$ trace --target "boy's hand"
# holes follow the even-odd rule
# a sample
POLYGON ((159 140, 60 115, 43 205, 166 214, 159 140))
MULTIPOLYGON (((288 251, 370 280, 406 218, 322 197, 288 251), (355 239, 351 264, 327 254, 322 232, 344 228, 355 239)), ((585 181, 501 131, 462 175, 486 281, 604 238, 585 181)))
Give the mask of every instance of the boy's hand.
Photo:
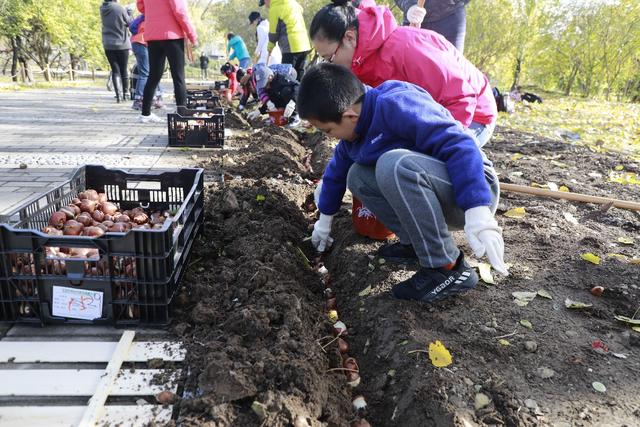
POLYGON ((504 275, 508 275, 508 271, 503 259, 504 255, 504 242, 501 234, 502 230, 498 225, 488 206, 479 206, 465 211, 465 225, 464 229, 469 243, 476 256, 481 257, 486 253, 488 259, 495 270, 504 275))
POLYGON ((247 118, 251 120, 253 120, 257 119, 260 115, 260 111, 259 110, 256 110, 252 111, 247 114, 247 118))
POLYGON ((319 220, 314 224, 314 228, 311 239, 311 242, 318 252, 323 252, 331 246, 334 240, 330 236, 331 226, 333 218, 333 215, 320 214, 319 220))
POLYGON ((269 111, 276 111, 276 107, 274 103, 272 101, 268 101, 266 105, 267 105, 268 112, 269 111))

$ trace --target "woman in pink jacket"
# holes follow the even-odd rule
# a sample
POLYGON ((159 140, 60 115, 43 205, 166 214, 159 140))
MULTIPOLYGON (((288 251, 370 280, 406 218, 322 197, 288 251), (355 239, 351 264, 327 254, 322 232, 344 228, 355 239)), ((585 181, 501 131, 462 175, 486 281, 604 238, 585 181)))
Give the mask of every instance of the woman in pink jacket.
POLYGON ((413 83, 427 90, 435 100, 443 106, 466 128, 474 135, 480 147, 488 142, 493 132, 497 115, 497 108, 488 79, 442 36, 432 31, 408 27, 399 27, 389 9, 382 6, 376 6, 373 0, 362 0, 356 8, 347 0, 333 0, 332 4, 325 6, 315 15, 310 28, 311 41, 319 55, 327 61, 348 67, 364 83, 375 87, 388 80, 399 80, 413 83))
POLYGON ((185 37, 195 46, 197 43, 197 35, 188 15, 186 0, 137 0, 137 6, 140 12, 145 14, 145 32, 144 36, 148 46, 149 60, 149 76, 144 91, 141 115, 139 121, 143 123, 154 122, 163 122, 163 119, 151 113, 151 105, 155 89, 160 81, 164 70, 166 60, 168 59, 174 87, 176 105, 180 106, 185 104, 186 96, 186 87, 184 74, 185 60, 185 37))

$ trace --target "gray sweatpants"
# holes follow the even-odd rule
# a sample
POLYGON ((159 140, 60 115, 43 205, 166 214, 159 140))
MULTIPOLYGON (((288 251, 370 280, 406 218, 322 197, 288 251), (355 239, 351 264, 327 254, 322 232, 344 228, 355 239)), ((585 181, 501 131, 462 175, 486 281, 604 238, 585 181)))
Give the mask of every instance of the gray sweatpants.
MULTIPOLYGON (((396 149, 385 153, 379 158, 375 166, 352 165, 347 176, 347 185, 351 192, 389 229, 395 233, 403 244, 412 244, 419 258, 420 264, 425 267, 437 268, 456 261, 460 252, 452 238, 450 229, 463 229, 465 220, 464 211, 457 205, 447 169, 444 163, 424 154, 404 149, 396 149)), ((492 166, 485 164, 485 175, 493 196, 491 210, 495 213, 499 197, 499 186, 498 179, 492 166)))

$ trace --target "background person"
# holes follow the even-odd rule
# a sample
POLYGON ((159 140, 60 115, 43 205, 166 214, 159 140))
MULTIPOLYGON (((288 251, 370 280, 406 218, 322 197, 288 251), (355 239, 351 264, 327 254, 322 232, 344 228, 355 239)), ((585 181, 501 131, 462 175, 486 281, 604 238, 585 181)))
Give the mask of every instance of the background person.
POLYGON ((303 76, 308 54, 311 48, 303 15, 303 8, 294 0, 259 0, 259 6, 266 5, 269 9, 269 40, 268 49, 270 53, 274 48, 277 42, 282 52, 282 63, 293 65, 297 73, 299 82, 303 76))
POLYGON ((248 50, 244 41, 240 36, 230 32, 227 35, 228 44, 227 42, 227 49, 228 61, 232 61, 232 60, 237 58, 239 62, 239 67, 247 69, 251 64, 251 59, 248 50), (230 51, 232 53, 229 55, 230 51))
POLYGON ((201 79, 206 80, 208 79, 208 71, 209 59, 207 55, 203 52, 201 52, 201 54, 199 58, 200 63, 201 75, 201 79))
POLYGON ((131 17, 124 7, 118 4, 117 0, 105 0, 100 8, 100 12, 102 24, 102 42, 104 50, 112 72, 112 77, 114 89, 116 93, 116 103, 126 99, 129 87, 128 64, 129 51, 131 48, 128 31, 128 26, 131 21, 131 17))
POLYGON ((269 21, 262 18, 259 12, 255 11, 250 13, 248 18, 251 26, 255 27, 257 44, 254 53, 254 64, 263 63, 268 65, 275 64, 279 64, 281 61, 281 53, 279 47, 276 43, 270 54, 268 49, 269 37, 269 21))
POLYGON ((138 121, 143 123, 154 122, 164 122, 165 120, 150 112, 154 93, 163 75, 166 60, 168 60, 174 87, 176 106, 184 106, 186 101, 186 87, 184 74, 185 60, 185 37, 195 46, 197 43, 197 35, 188 15, 186 0, 137 0, 138 10, 145 15, 145 39, 148 45, 149 61, 150 70, 148 79, 144 89, 142 111, 138 121))
POLYGON ((450 42, 461 52, 463 53, 466 33, 466 4, 471 0, 426 0, 424 8, 417 6, 417 0, 394 0, 396 5, 403 11, 405 18, 405 24, 409 24, 426 29, 434 31, 442 35, 450 42))

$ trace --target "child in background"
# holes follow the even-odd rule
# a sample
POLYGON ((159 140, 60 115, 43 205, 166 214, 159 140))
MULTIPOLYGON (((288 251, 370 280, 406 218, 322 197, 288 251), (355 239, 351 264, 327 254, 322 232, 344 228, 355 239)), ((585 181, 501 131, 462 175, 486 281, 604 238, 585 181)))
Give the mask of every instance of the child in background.
POLYGON ((297 74, 296 70, 289 64, 276 64, 269 66, 262 64, 257 64, 253 70, 253 74, 259 99, 262 104, 258 110, 250 114, 248 118, 255 119, 261 114, 280 109, 284 109, 284 118, 291 118, 289 126, 294 127, 300 125, 300 120, 296 111, 296 102, 299 86, 299 82, 296 80, 297 74))
POLYGON ((234 65, 229 62, 227 62, 221 66, 220 70, 221 74, 228 78, 228 88, 226 93, 228 101, 230 102, 235 94, 239 92, 240 88, 239 82, 236 78, 238 67, 234 65))
POLYGON ((251 67, 246 69, 246 71, 241 68, 238 69, 236 73, 236 79, 239 83, 242 91, 242 95, 240 101, 238 109, 240 111, 244 110, 248 102, 250 97, 253 97, 253 101, 256 102, 259 100, 255 82, 253 78, 253 70, 251 67))
POLYGON ((333 243, 330 233, 333 217, 339 210, 346 187, 369 208, 382 223, 399 237, 399 242, 383 246, 377 254, 391 262, 419 262, 421 268, 410 278, 393 286, 392 293, 396 298, 432 302, 470 290, 476 286, 478 277, 474 269, 468 266, 453 239, 450 230, 464 228, 470 246, 478 257, 486 254, 494 269, 503 274, 508 274, 503 258, 504 246, 500 228, 494 217, 499 197, 499 183, 491 163, 459 122, 426 91, 410 83, 390 80, 374 88, 365 87, 349 70, 341 66, 326 63, 308 69, 300 85, 298 103, 300 115, 319 129, 341 140, 326 168, 317 192, 320 217, 313 227, 312 243, 321 253, 333 243))

